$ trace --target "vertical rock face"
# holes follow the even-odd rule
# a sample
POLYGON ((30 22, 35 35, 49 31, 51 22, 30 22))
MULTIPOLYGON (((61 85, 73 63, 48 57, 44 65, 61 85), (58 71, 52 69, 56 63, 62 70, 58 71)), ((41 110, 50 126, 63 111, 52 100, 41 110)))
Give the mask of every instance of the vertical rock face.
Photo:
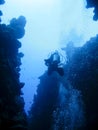
MULTIPOLYGON (((1 24, 0 25, 0 130, 8 129, 11 130, 17 129, 18 130, 22 130, 27 129, 27 124, 26 115, 24 109, 24 100, 21 96, 22 94, 21 89, 24 85, 24 83, 21 83, 19 79, 20 75, 20 71, 21 59, 23 55, 18 49, 21 47, 21 44, 17 39, 22 37, 24 34, 24 27, 26 22, 24 17, 22 16, 21 15, 18 19, 14 19, 14 22, 12 20, 9 25, 1 24), (12 27, 12 23, 15 23, 13 25, 12 27)), ((3 2, 3 0, 1 0, 0 3, 1 5, 3 2)))
POLYGON ((4 0, 0 0, 0 4, 4 4, 6 2, 4 0))
MULTIPOLYGON (((0 5, 5 3, 5 1, 4 0, 0 0, 0 5)), ((2 16, 2 11, 0 9, 0 17, 2 16)), ((0 18, 0 22, 1 22, 1 18, 0 18)))
POLYGON ((35 94, 34 102, 31 108, 30 115, 30 129, 33 130, 33 129, 36 130, 50 130, 51 128, 53 116, 53 112, 56 108, 58 96, 59 89, 59 85, 58 80, 56 76, 57 75, 47 76, 47 74, 44 74, 44 75, 40 77, 40 84, 38 85, 37 94, 36 96, 35 94))
POLYGON ((87 2, 87 8, 95 7, 94 8, 94 15, 93 19, 96 20, 98 20, 98 0, 86 0, 87 2))
POLYGON ((66 67, 67 78, 73 87, 82 92, 83 101, 85 105, 85 110, 86 126, 86 130, 89 130, 98 129, 98 95, 98 35, 95 37, 90 39, 84 46, 80 48, 76 48, 76 49, 66 67))

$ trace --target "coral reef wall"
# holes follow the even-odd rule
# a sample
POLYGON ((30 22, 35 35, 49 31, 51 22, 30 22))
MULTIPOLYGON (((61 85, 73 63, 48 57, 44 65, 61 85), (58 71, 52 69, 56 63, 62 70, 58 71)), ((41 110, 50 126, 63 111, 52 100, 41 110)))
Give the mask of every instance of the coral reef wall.
POLYGON ((86 0, 87 2, 87 8, 95 7, 94 8, 94 15, 93 19, 96 20, 98 20, 98 0, 86 0))
MULTIPOLYGON (((24 28, 26 23, 25 17, 24 16, 20 16, 18 19, 14 18, 11 20, 9 25, 4 24, 0 24, 0 130, 8 129, 9 130, 15 130, 13 129, 22 130, 27 129, 27 118, 26 114, 24 110, 24 100, 21 95, 22 95, 22 93, 21 89, 24 85, 24 83, 20 82, 19 78, 20 76, 20 71, 21 59, 23 56, 24 55, 20 52, 19 51, 20 46, 21 48, 21 44, 18 39, 23 37, 23 36, 25 32, 24 28)), ((2 0, 0 0, 0 4, 2 4, 5 2, 2 0)), ((2 15, 2 12, 1 13, 2 15)))
POLYGON ((53 120, 53 112, 56 108, 57 106, 57 102, 59 90, 59 82, 57 76, 55 74, 51 76, 48 76, 46 72, 45 74, 40 77, 40 84, 38 85, 37 94, 38 95, 35 95, 34 99, 34 103, 32 105, 31 110, 29 116, 30 114, 30 130, 49 130, 51 129, 51 125, 53 120))
POLYGON ((4 4, 6 2, 4 0, 0 0, 0 4, 4 4))
POLYGON ((89 130, 98 129, 98 95, 98 34, 97 36, 92 38, 82 47, 78 48, 74 48, 75 51, 74 52, 72 56, 68 62, 65 67, 66 73, 67 78, 71 85, 76 89, 82 92, 82 98, 85 105, 85 108, 86 128, 84 129, 89 130))

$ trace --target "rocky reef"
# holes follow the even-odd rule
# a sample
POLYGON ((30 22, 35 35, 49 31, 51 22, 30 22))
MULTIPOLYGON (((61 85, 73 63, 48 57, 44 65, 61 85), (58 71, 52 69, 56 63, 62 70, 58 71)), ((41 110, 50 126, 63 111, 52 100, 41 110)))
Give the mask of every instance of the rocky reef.
MULTIPOLYGON (((8 129, 9 130, 27 130, 27 116, 24 110, 24 100, 22 96, 22 92, 21 89, 24 85, 24 83, 20 82, 19 77, 20 79, 20 72, 21 58, 23 57, 23 53, 19 52, 19 48, 21 47, 21 44, 19 40, 18 39, 23 37, 23 36, 25 32, 24 28, 26 23, 26 20, 24 16, 20 16, 18 19, 14 18, 10 21, 9 25, 4 24, 0 24, 0 130, 8 129)), ((2 4, 5 2, 2 0, 0 0, 0 4, 2 4)), ((2 12, 0 12, 0 15, 2 15, 2 12)))
POLYGON ((49 130, 51 129, 51 125, 53 122, 53 112, 56 108, 57 107, 57 103, 59 88, 59 82, 56 76, 54 75, 52 75, 52 77, 47 75, 47 73, 45 73, 45 74, 40 77, 39 76, 40 82, 41 83, 37 86, 38 90, 37 88, 37 93, 34 97, 34 102, 31 107, 31 109, 29 115, 30 126, 30 130, 49 130))
MULTIPOLYGON (((76 89, 82 92, 82 98, 85 105, 85 112, 86 126, 86 130, 89 130, 98 129, 98 100, 97 102, 98 94, 98 34, 97 36, 92 38, 88 41, 85 43, 83 47, 72 47, 75 49, 73 49, 74 51, 72 56, 68 61, 68 62, 65 66, 66 76, 71 85, 76 89)), ((69 54, 70 52, 68 51, 67 53, 69 54)))
POLYGON ((85 7, 90 8, 92 8, 93 6, 94 10, 94 15, 93 19, 96 20, 98 20, 98 1, 96 0, 86 0, 87 2, 87 6, 85 7))

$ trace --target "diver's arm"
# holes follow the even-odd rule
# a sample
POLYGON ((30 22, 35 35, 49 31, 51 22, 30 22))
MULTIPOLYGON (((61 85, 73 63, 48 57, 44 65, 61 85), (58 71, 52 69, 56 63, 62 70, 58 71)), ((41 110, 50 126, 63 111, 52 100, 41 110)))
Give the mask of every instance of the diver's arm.
POLYGON ((45 59, 44 62, 45 60, 45 65, 48 66, 49 66, 49 59, 45 59))

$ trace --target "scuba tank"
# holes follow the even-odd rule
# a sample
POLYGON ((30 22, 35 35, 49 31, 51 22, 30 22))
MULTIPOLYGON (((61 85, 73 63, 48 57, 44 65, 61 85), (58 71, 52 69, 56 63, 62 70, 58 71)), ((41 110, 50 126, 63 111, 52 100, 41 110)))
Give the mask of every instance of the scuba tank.
POLYGON ((56 51, 50 55, 48 59, 45 59, 45 63, 48 67, 48 75, 49 75, 53 74, 51 73, 55 71, 59 73, 58 74, 61 76, 64 76, 64 71, 63 66, 62 68, 60 61, 61 63, 61 56, 63 61, 63 56, 58 53, 58 51, 56 51))
POLYGON ((52 58, 53 62, 58 62, 59 64, 60 60, 60 57, 58 53, 59 52, 55 52, 53 55, 53 60, 52 58))

